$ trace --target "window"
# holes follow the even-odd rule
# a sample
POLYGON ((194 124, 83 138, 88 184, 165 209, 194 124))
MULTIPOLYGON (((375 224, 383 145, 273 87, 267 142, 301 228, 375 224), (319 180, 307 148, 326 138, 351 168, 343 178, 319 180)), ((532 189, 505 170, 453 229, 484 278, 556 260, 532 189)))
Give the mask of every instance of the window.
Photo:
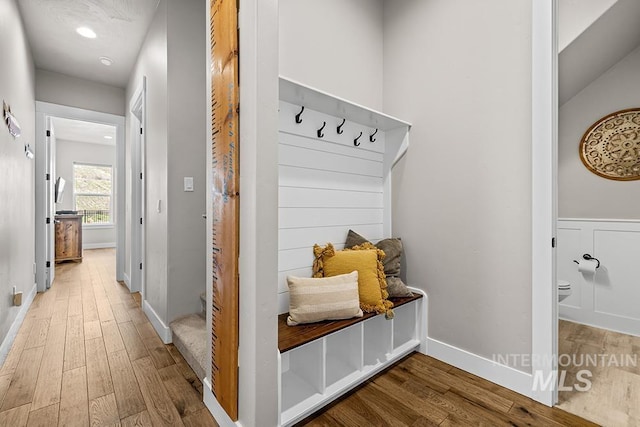
POLYGON ((74 163, 73 168, 73 175, 74 205, 79 214, 83 215, 83 224, 113 224, 112 212, 113 188, 113 173, 112 166, 74 163))

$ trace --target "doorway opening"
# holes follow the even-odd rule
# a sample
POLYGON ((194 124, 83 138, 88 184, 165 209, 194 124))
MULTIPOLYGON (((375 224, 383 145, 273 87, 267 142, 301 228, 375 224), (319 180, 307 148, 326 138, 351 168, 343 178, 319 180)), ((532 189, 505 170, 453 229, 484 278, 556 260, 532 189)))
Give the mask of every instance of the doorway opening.
POLYGON ((106 248, 115 248, 115 275, 117 280, 123 281, 125 276, 125 234, 124 117, 36 101, 36 279, 38 292, 44 292, 54 284, 56 261, 68 260, 81 261, 82 251, 87 249, 106 248))

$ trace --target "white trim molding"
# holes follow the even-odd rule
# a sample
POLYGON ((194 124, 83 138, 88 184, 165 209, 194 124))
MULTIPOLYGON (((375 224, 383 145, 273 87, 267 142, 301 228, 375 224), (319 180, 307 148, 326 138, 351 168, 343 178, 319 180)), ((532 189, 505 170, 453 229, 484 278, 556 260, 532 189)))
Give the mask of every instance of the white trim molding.
POLYGON ((162 320, 158 315, 150 304, 145 300, 143 302, 143 311, 146 315, 150 321, 156 331, 164 343, 167 344, 172 343, 172 334, 170 329, 162 320))
POLYGON ((219 403, 213 394, 209 378, 205 377, 203 380, 203 402, 220 427, 240 427, 243 425, 238 422, 233 422, 226 412, 219 403))
POLYGON ((521 394, 531 398, 532 392, 532 375, 527 373, 475 354, 431 338, 428 338, 428 355, 451 365, 521 394))
POLYGON ((30 306, 37 292, 37 284, 34 284, 31 290, 24 300, 22 305, 9 330, 4 339, 0 345, 0 366, 2 366, 12 346, 16 336, 22 324, 30 306))
MULTIPOLYGON (((551 245, 556 237, 557 198, 557 115, 558 103, 557 80, 557 0, 537 0, 532 2, 532 232, 532 296, 532 372, 547 379, 557 371, 557 364, 552 356, 557 354, 557 294, 555 266, 555 248, 551 245), (553 361, 550 363, 539 362, 549 360, 553 361)), ((553 381, 551 386, 531 393, 533 399, 552 407, 557 401, 557 384, 553 381)))

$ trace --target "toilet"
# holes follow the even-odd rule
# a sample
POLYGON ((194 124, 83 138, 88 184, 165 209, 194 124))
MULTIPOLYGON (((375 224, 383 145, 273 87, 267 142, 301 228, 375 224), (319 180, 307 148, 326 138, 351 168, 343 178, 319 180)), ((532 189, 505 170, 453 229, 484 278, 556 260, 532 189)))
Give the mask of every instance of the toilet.
POLYGON ((569 282, 563 280, 559 280, 557 281, 558 287, 558 296, 559 302, 563 301, 565 299, 569 296, 571 295, 571 286, 569 282))

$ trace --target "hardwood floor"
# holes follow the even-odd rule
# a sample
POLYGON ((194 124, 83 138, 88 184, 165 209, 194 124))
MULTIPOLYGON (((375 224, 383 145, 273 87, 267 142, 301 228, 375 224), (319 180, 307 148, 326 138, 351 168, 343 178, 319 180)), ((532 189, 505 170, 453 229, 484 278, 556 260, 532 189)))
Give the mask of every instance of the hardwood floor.
POLYGON ((557 408, 550 408, 514 392, 425 355, 414 353, 316 414, 301 422, 298 426, 347 426, 351 427, 370 426, 515 426, 591 426, 595 424, 557 408))
POLYGON ((130 294, 126 287, 115 281, 115 250, 85 250, 83 263, 67 263, 56 265, 56 278, 51 290, 36 296, 20 329, 6 360, 0 369, 0 426, 93 426, 110 425, 133 426, 218 426, 202 402, 202 384, 173 345, 164 345, 141 310, 139 296, 130 294))
POLYGON ((559 324, 559 353, 572 356, 564 361, 560 359, 561 368, 567 371, 565 385, 573 384, 578 372, 583 369, 592 372, 591 387, 587 392, 577 391, 573 389, 559 392, 559 407, 569 412, 575 413, 600 424, 608 426, 640 426, 640 362, 640 337, 633 336, 561 320, 559 324), (594 367, 594 355, 605 355, 604 359, 597 361, 594 367))

